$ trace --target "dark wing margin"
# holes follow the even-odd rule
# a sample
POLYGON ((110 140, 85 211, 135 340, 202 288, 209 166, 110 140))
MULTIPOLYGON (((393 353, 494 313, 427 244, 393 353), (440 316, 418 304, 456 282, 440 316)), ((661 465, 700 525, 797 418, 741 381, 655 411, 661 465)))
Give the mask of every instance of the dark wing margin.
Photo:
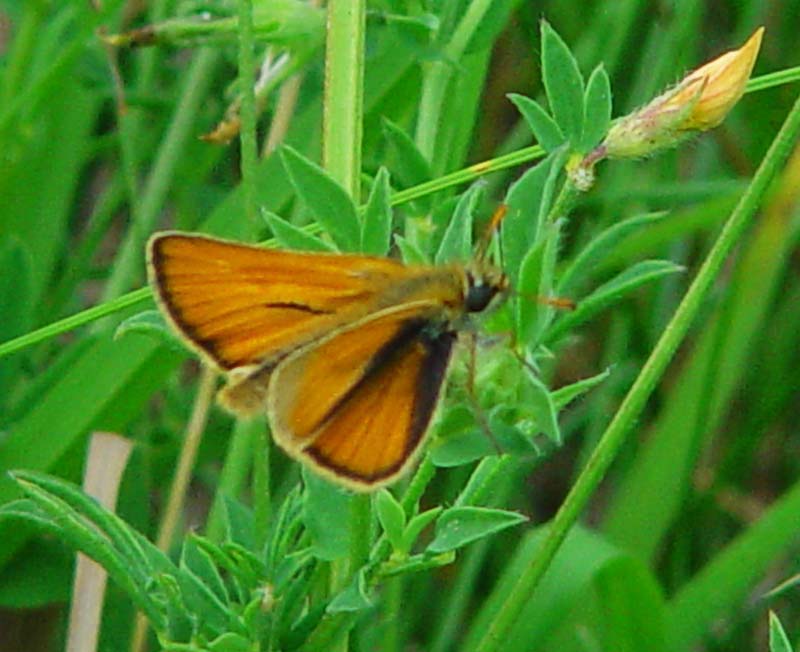
MULTIPOLYGON (((371 473, 364 473, 338 461, 325 450, 325 431, 334 426, 338 413, 344 413, 348 406, 344 403, 338 406, 322 428, 320 434, 303 452, 323 467, 332 471, 336 476, 347 478, 357 489, 370 490, 388 483, 400 476, 415 460, 439 400, 449 364, 456 333, 444 332, 437 336, 420 333, 417 341, 425 349, 415 377, 415 389, 411 405, 410 416, 402 454, 394 459, 389 459, 387 464, 377 465, 371 473)), ((373 376, 390 375, 393 370, 391 358, 387 356, 387 360, 372 372, 373 376)), ((398 346, 398 353, 403 354, 403 349, 398 346)), ((414 346, 414 342, 409 342, 406 347, 414 346)))

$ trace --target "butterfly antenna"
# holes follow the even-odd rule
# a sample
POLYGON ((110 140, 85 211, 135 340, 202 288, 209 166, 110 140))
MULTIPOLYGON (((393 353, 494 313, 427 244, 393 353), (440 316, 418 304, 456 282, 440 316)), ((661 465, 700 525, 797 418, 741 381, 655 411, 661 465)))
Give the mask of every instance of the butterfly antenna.
POLYGON ((478 243, 476 251, 476 259, 480 261, 484 261, 487 255, 488 249, 493 236, 498 229, 508 210, 507 204, 499 204, 489 221, 482 237, 478 243))

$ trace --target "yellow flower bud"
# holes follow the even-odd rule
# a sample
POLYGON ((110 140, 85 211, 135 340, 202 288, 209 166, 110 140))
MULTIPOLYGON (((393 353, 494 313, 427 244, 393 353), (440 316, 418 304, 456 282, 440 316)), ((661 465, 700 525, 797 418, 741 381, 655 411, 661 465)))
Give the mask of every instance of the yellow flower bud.
POLYGON ((740 49, 727 52, 689 74, 678 86, 678 91, 670 97, 664 108, 668 110, 672 107, 691 100, 693 92, 691 87, 696 84, 702 84, 703 89, 689 114, 678 127, 682 131, 704 131, 719 125, 744 93, 745 86, 750 77, 761 44, 764 28, 760 26, 740 49))
POLYGON ((725 53, 689 74, 679 83, 640 109, 615 121, 612 125, 604 141, 596 150, 587 156, 593 163, 603 158, 617 158, 646 156, 662 148, 675 145, 692 133, 704 131, 719 125, 743 94, 758 53, 764 31, 763 27, 757 30, 741 48, 725 53))

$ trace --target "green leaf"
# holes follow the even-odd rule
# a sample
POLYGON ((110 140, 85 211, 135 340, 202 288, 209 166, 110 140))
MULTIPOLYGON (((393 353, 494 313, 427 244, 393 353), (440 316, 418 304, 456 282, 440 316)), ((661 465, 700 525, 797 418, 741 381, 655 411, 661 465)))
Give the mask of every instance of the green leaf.
POLYGON ((501 234, 505 272, 510 276, 513 286, 517 287, 522 261, 537 239, 540 225, 541 206, 554 157, 548 157, 528 170, 511 186, 506 194, 504 202, 507 207, 507 213, 502 223, 501 234))
POLYGON ((401 254, 403 261, 407 264, 422 264, 420 265, 430 264, 429 260, 426 256, 417 246, 407 239, 399 234, 395 234, 394 237, 395 242, 401 254))
POLYGON ((558 222, 550 225, 540 241, 528 252, 521 266, 517 291, 519 295, 516 299, 516 329, 517 341, 524 344, 529 348, 535 346, 539 341, 542 333, 551 319, 554 309, 541 303, 539 298, 551 296, 554 270, 556 262, 561 223, 558 222))
POLYGON ((335 596, 326 609, 327 613, 354 612, 366 609, 373 606, 367 594, 366 585, 365 569, 361 568, 353 577, 350 583, 342 592, 335 596))
POLYGON ((503 510, 478 507, 454 507, 445 511, 437 521, 435 538, 427 548, 427 552, 435 554, 455 550, 475 541, 528 520, 525 516, 517 513, 503 510))
MULTIPOLYGON (((230 629, 232 624, 238 620, 233 613, 228 611, 225 605, 204 582, 187 567, 182 558, 179 572, 177 576, 177 581, 183 602, 193 617, 200 626, 200 631, 204 633, 211 632, 215 635, 219 635, 230 629)), ((240 629, 244 629, 240 624, 240 629)))
POLYGON ((360 243, 360 226, 355 205, 345 190, 329 175, 321 168, 289 146, 283 146, 280 151, 281 158, 296 192, 311 211, 317 222, 328 232, 340 249, 347 251, 356 251, 360 243))
POLYGON ((609 78, 601 63, 593 71, 588 80, 585 95, 585 102, 584 129, 579 148, 582 153, 587 153, 602 141, 609 129, 612 112, 612 98, 609 78))
POLYGON ((130 333, 137 333, 155 338, 158 342, 167 346, 171 351, 185 355, 189 353, 186 344, 166 322, 161 312, 157 310, 147 310, 138 313, 122 321, 115 330, 113 339, 119 339, 130 333))
POLYGON ((470 259, 472 252, 472 229, 474 214, 483 199, 484 191, 484 183, 476 182, 462 195, 457 204, 452 218, 445 232, 434 260, 439 264, 454 261, 466 262, 470 259))
POLYGON ((545 386, 526 364, 524 368, 526 373, 527 383, 524 394, 527 410, 534 418, 539 429, 546 434, 549 439, 557 445, 561 445, 562 438, 557 418, 557 411, 551 394, 545 386))
MULTIPOLYGON (((388 145, 387 154, 388 158, 387 165, 392 171, 392 175, 400 188, 409 188, 431 180, 432 174, 430 164, 419 150, 413 140, 399 125, 384 117, 382 121, 383 133, 388 145)), ((424 207, 421 212, 426 212, 430 207, 430 200, 423 202, 424 207)))
POLYGON ((540 294, 540 287, 542 282, 545 257, 546 242, 543 240, 528 251, 520 266, 520 271, 517 289, 520 295, 516 300, 516 333, 519 342, 529 342, 534 338, 540 306, 536 299, 540 294))
POLYGON ((597 595, 597 629, 605 635, 603 650, 646 650, 650 652, 666 652, 666 602, 661 588, 650 569, 640 559, 630 556, 622 556, 611 560, 599 571, 594 579, 597 595))
POLYGON ((560 296, 565 296, 572 292, 592 278, 595 270, 613 248, 628 236, 638 230, 650 226, 663 219, 668 213, 660 212, 636 216, 614 224, 600 233, 585 246, 564 271, 559 282, 557 291, 560 296))
POLYGON ((367 203, 362 227, 361 246, 361 252, 382 256, 386 256, 391 245, 391 237, 393 216, 390 201, 391 190, 388 171, 382 166, 377 174, 367 203))
POLYGON ((637 263, 594 291, 590 296, 578 303, 576 309, 560 318, 546 334, 546 342, 551 343, 556 341, 566 333, 587 321, 599 312, 625 297, 629 293, 644 284, 671 274, 681 272, 684 268, 670 261, 662 260, 651 260, 637 263))
POLYGON ((560 37, 544 19, 541 24, 542 58, 542 73, 545 88, 555 121, 574 147, 580 142, 583 130, 584 104, 584 90, 583 79, 575 59, 569 49, 560 37))
POLYGON ((377 515, 382 527, 394 549, 399 549, 403 541, 403 535, 406 524, 406 518, 402 507, 392 494, 387 489, 382 489, 375 495, 375 504, 377 515))
POLYGON ((611 372, 610 368, 596 375, 565 386, 551 392, 551 395, 556 411, 559 411, 565 407, 572 401, 596 386, 608 378, 611 372))
POLYGON ((514 103, 530 128, 537 142, 549 153, 555 150, 563 144, 566 139, 559 126, 541 105, 531 98, 510 92, 507 97, 514 103))
POLYGON ((769 611, 769 640, 770 652, 793 652, 792 646, 777 615, 773 611, 769 611))
POLYGON ((304 467, 302 471, 306 489, 303 495, 303 519, 312 542, 312 551, 317 558, 329 561, 342 558, 348 555, 350 548, 350 506, 351 496, 304 467))
POLYGON ((225 526, 226 540, 240 545, 247 549, 253 549, 255 546, 255 534, 254 517, 252 512, 249 508, 239 501, 223 493, 222 498, 223 515, 225 526))
POLYGON ((282 247, 289 249, 303 251, 333 252, 337 250, 322 239, 292 224, 266 209, 261 209, 261 215, 275 238, 282 247))
POLYGON ((226 632, 209 643, 208 648, 209 652, 251 652, 253 649, 253 643, 247 638, 235 633, 226 632))
POLYGON ((413 517, 406 528, 402 538, 401 545, 397 548, 401 551, 406 553, 410 552, 423 530, 436 519, 443 509, 442 505, 437 507, 427 510, 413 517))
MULTIPOLYGON (((229 603, 230 597, 224 582, 208 551, 198 546, 198 540, 203 539, 195 534, 190 533, 184 541, 180 561, 181 567, 189 571, 194 575, 223 603, 229 603)), ((211 542, 204 540, 204 546, 212 546, 211 542)))

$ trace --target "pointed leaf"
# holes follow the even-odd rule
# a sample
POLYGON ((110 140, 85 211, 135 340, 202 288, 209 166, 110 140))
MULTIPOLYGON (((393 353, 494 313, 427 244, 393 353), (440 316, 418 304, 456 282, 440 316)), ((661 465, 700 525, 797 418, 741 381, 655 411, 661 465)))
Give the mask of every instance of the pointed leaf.
POLYGON ((401 235, 395 234, 394 240, 401 254, 402 260, 408 264, 429 264, 430 262, 423 252, 411 242, 401 235))
POLYGON ((247 549, 252 549, 255 545, 255 533, 254 518, 252 510, 239 501, 223 493, 222 498, 223 515, 225 527, 226 541, 235 543, 240 545, 247 549))
POLYGON ((313 472, 303 467, 302 471, 306 490, 303 495, 303 519, 312 541, 313 553, 317 558, 329 561, 346 557, 350 549, 350 530, 349 525, 351 496, 342 490, 323 479, 313 472))
POLYGON ((282 146, 280 153, 284 166, 297 193, 309 209, 318 223, 326 230, 341 249, 347 251, 356 251, 360 242, 360 226, 355 206, 352 200, 344 189, 320 167, 288 146, 282 146))
POLYGON ((261 216, 266 222, 274 237, 282 247, 289 249, 303 251, 313 251, 328 252, 335 251, 335 248, 320 238, 310 233, 304 229, 296 226, 269 211, 262 209, 261 216))
POLYGON ((477 507, 454 507, 445 511, 437 521, 435 538, 427 548, 427 552, 437 554, 457 549, 482 538, 523 522, 528 521, 527 517, 517 513, 503 510, 477 507))
POLYGON ((588 391, 608 378, 611 372, 610 368, 596 375, 565 386, 551 392, 551 395, 556 411, 559 411, 575 399, 588 391))
POLYGON ((464 262, 470 259, 472 251, 472 230, 474 214, 483 199, 484 191, 484 183, 478 182, 470 187, 461 197, 456 207, 452 218, 444 234, 434 261, 439 264, 454 261, 464 262))
POLYGON ((355 575, 346 589, 334 597, 326 609, 327 613, 354 612, 366 609, 373 606, 367 594, 365 573, 365 569, 361 568, 355 575))
MULTIPOLYGON (((227 603, 230 599, 224 582, 209 553, 204 549, 198 546, 198 541, 201 537, 190 533, 184 541, 181 556, 181 565, 192 573, 210 589, 221 602, 227 603)), ((211 546, 214 544, 206 540, 204 545, 211 546)))
POLYGON ((424 529, 436 519, 443 509, 441 505, 418 514, 411 519, 403 534, 402 541, 399 549, 406 553, 410 552, 414 544, 417 540, 424 529))
MULTIPOLYGON (((432 174, 430 164, 417 147, 413 139, 398 125, 384 117, 382 122, 383 132, 388 144, 387 164, 399 188, 409 188, 431 180, 432 174)), ((431 202, 429 197, 415 200, 415 205, 418 213, 427 213, 430 209, 431 202)))
POLYGON ((546 339, 547 343, 555 342, 566 333, 587 321, 596 314, 621 299, 635 289, 646 283, 660 278, 670 274, 681 272, 684 268, 670 261, 662 260, 651 260, 641 262, 626 270, 613 279, 596 290, 587 298, 579 302, 575 310, 565 315, 554 324, 547 334, 546 339))
POLYGON ((579 149, 582 153, 587 153, 600 143, 607 133, 610 123, 612 112, 612 98, 609 78, 602 64, 596 67, 590 76, 586 86, 585 101, 584 128, 579 149))
POLYGON ((543 147, 546 152, 550 153, 562 145, 567 140, 559 126, 541 105, 533 99, 519 94, 512 93, 507 96, 516 106, 530 128, 537 143, 543 147))
POLYGON ((151 336, 167 346, 171 350, 177 353, 188 354, 189 350, 184 342, 166 322, 161 312, 157 310, 146 310, 131 316, 120 323, 114 333, 114 339, 120 338, 130 333, 136 333, 151 336))
POLYGON ((537 239, 539 227, 540 204, 543 198, 554 157, 548 157, 524 173, 509 189, 504 200, 507 210, 501 229, 502 248, 505 272, 510 276, 513 286, 517 287, 522 261, 529 249, 534 246, 537 239))
POLYGON ((788 638, 780 621, 774 611, 769 611, 769 640, 770 652, 793 652, 793 648, 788 638))
POLYGON ((574 148, 580 141, 583 129, 584 103, 584 89, 583 80, 576 61, 570 50, 548 22, 542 20, 541 27, 542 55, 542 74, 547 96, 555 120, 574 148))
POLYGON ((406 524, 406 518, 402 507, 392 494, 387 489, 382 489, 375 495, 375 505, 378 518, 382 528, 394 549, 398 549, 402 543, 403 534, 406 524))
POLYGON ((390 200, 391 191, 388 171, 382 166, 377 174, 368 200, 362 226, 361 251, 365 253, 384 256, 388 253, 391 243, 392 222, 393 218, 390 200))
POLYGON ((527 365, 524 368, 528 382, 524 394, 526 401, 526 411, 532 415, 536 422, 537 427, 556 445, 562 445, 562 438, 557 418, 557 411, 551 394, 543 383, 535 375, 527 365))
POLYGON ((583 283, 592 278, 592 273, 599 262, 603 260, 616 245, 630 234, 640 229, 651 225, 663 219, 667 214, 662 212, 636 216, 614 224, 592 239, 568 266, 562 275, 558 285, 558 294, 563 297, 572 292, 583 283))

